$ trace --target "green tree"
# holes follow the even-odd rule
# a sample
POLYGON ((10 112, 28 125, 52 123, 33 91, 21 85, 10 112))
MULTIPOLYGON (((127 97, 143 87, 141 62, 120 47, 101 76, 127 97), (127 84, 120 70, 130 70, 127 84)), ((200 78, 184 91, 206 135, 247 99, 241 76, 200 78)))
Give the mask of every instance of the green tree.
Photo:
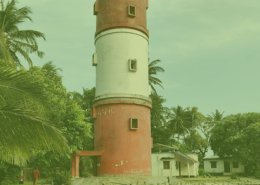
POLYGON ((208 151, 209 143, 207 139, 202 135, 201 134, 201 133, 194 129, 190 133, 184 140, 184 145, 186 145, 182 148, 185 148, 185 151, 190 152, 197 153, 199 154, 199 158, 200 164, 203 164, 203 158, 204 158, 207 151, 208 151))
POLYGON ((228 157, 232 156, 236 160, 243 162, 246 167, 247 174, 252 174, 260 170, 259 166, 260 162, 260 152, 259 148, 260 142, 259 137, 260 139, 260 113, 246 113, 242 114, 231 115, 226 117, 214 127, 212 131, 212 135, 210 141, 211 146, 215 153, 222 157, 228 157))
POLYGON ((173 135, 177 135, 177 139, 179 140, 181 136, 186 135, 184 134, 189 133, 189 128, 188 130, 187 125, 189 125, 189 119, 186 111, 188 111, 180 106, 176 106, 178 107, 171 108, 169 114, 169 127, 171 130, 173 135))
POLYGON ((72 97, 81 107, 85 112, 86 121, 91 123, 95 123, 94 122, 92 115, 92 110, 94 102, 95 96, 95 87, 94 87, 90 89, 84 88, 82 94, 78 92, 71 92, 72 97))
POLYGON ((2 62, 12 62, 14 66, 22 66, 22 61, 18 56, 22 56, 31 67, 33 63, 29 55, 29 54, 34 53, 41 57, 43 56, 43 52, 38 49, 37 38, 41 38, 45 40, 44 34, 38 31, 32 30, 22 30, 18 28, 20 24, 26 21, 32 21, 31 16, 30 18, 31 11, 29 7, 25 7, 19 8, 16 7, 16 1, 12 0, 4 4, 4 0, 0 0, 0 5, 0 58, 3 59, 2 62))
POLYGON ((174 134, 175 136, 176 134, 178 139, 180 139, 181 135, 184 139, 187 135, 190 135, 193 130, 202 122, 205 120, 205 116, 201 113, 199 112, 197 107, 190 107, 184 108, 180 106, 178 106, 170 109, 169 116, 169 122, 170 128, 174 134))
POLYGON ((150 96, 150 97, 152 100, 151 119, 151 129, 153 141, 154 144, 158 143, 162 144, 166 144, 170 145, 169 140, 171 132, 170 131, 168 128, 167 122, 166 119, 168 109, 167 108, 163 106, 163 104, 165 101, 165 99, 157 94, 156 93, 152 93, 150 96))
POLYGON ((205 121, 200 123, 198 126, 198 130, 203 133, 203 134, 207 140, 209 142, 211 135, 211 131, 215 126, 215 125, 219 123, 223 120, 224 116, 223 117, 224 113, 225 112, 220 112, 219 110, 215 110, 215 112, 210 115, 207 116, 205 121))
POLYGON ((60 131, 54 127, 53 123, 48 119, 45 101, 46 96, 44 92, 44 88, 40 81, 35 80, 28 72, 20 70, 18 71, 13 68, 2 65, 0 67, 0 159, 6 161, 12 162, 17 164, 26 160, 32 155, 34 150, 43 150, 41 149, 57 150, 61 152, 64 152, 66 148, 66 142, 60 131))
POLYGON ((149 83, 150 87, 151 87, 153 92, 156 93, 157 93, 155 87, 157 85, 158 85, 163 88, 162 83, 162 81, 158 78, 155 76, 159 73, 157 72, 164 72, 164 69, 160 66, 157 64, 161 62, 158 58, 157 60, 152 60, 154 61, 149 62, 148 67, 149 83))
MULTIPOLYGON (((59 73, 60 69, 56 68, 52 63, 48 63, 40 67, 34 67, 30 68, 29 72, 45 86, 45 92, 47 95, 45 101, 50 111, 48 115, 52 120, 55 120, 56 127, 60 129, 67 140, 70 148, 72 152, 79 150, 85 150, 91 148, 93 145, 92 124, 90 124, 86 118, 85 111, 81 106, 82 102, 81 99, 82 95, 78 93, 74 92, 68 92, 62 83, 62 79, 59 73)), ((70 167, 70 153, 66 153, 60 154, 56 152, 47 150, 37 153, 29 162, 29 166, 38 166, 41 170, 43 176, 50 176, 55 177, 60 175, 55 171, 57 170, 64 174, 68 174, 70 167)))
POLYGON ((86 121, 84 111, 73 98, 73 94, 68 92, 62 83, 62 79, 59 73, 60 69, 56 68, 53 64, 49 62, 41 67, 33 67, 28 71, 32 74, 34 78, 39 80, 45 86, 44 90, 47 97, 45 101, 48 107, 49 112, 48 116, 53 120, 55 120, 55 124, 57 128, 61 129, 61 130, 68 141, 68 144, 72 150, 82 150, 86 148, 87 142, 92 136, 91 131, 91 124, 86 121))
POLYGON ((252 174, 253 174, 257 177, 260 178, 260 120, 257 120, 259 121, 255 123, 250 125, 246 128, 244 130, 241 136, 241 146, 239 146, 240 153, 239 151, 238 155, 238 158, 242 160, 246 166, 247 168, 247 173, 252 174))
POLYGON ((206 138, 199 130, 200 125, 204 123, 206 119, 204 115, 203 114, 199 112, 197 107, 190 107, 184 108, 180 106, 176 106, 178 107, 171 108, 169 112, 168 125, 168 127, 171 132, 171 140, 175 140, 174 141, 177 147, 178 146, 181 151, 186 152, 191 152, 198 153, 199 155, 199 160, 201 161, 208 149, 209 143, 206 138))

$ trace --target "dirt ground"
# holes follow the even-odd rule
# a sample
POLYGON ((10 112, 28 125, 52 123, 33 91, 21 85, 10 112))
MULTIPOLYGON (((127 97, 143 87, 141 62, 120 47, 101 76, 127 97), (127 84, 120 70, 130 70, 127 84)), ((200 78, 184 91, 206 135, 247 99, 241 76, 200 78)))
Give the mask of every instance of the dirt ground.
POLYGON ((208 178, 200 177, 198 177, 194 178, 190 178, 176 179, 176 183, 172 182, 173 185, 177 184, 175 185, 181 184, 177 181, 188 184, 201 185, 238 185, 260 185, 260 181, 259 179, 242 177, 237 177, 236 179, 232 179, 229 177, 206 177, 208 178))
POLYGON ((76 178, 72 180, 72 185, 260 185, 260 180, 252 178, 238 177, 236 178, 238 179, 232 179, 229 177, 209 177, 203 178, 205 177, 187 178, 170 178, 170 181, 166 178, 158 177, 136 177, 134 176, 130 177, 126 177, 123 176, 119 177, 100 177, 80 178, 76 178))

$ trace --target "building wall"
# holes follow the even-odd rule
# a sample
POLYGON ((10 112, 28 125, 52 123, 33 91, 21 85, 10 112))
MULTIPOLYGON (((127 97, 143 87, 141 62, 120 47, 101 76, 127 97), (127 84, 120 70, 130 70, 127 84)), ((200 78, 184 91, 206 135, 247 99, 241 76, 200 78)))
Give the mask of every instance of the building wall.
MULTIPOLYGON (((152 155, 152 176, 180 176, 179 172, 179 168, 176 166, 176 162, 178 162, 180 161, 176 161, 175 157, 173 153, 155 153, 153 154, 152 155), (166 161, 170 161, 170 169, 163 169, 163 162, 164 160, 166 161), (161 160, 163 159, 161 158, 168 158, 168 159, 161 160)), ((198 174, 198 163, 190 163, 189 168, 189 170, 188 169, 187 162, 181 161, 180 165, 181 169, 181 176, 197 176, 198 174)), ((190 155, 190 157, 192 156, 197 159, 196 155, 190 155)))
POLYGON ((150 158, 151 154, 151 142, 152 144, 150 129, 150 108, 141 105, 118 103, 113 104, 101 104, 95 107, 95 149, 102 152, 102 155, 98 159, 98 165, 97 170, 98 174, 105 175, 128 174, 138 174, 151 175, 151 162, 150 158), (130 130, 130 118, 138 118, 138 129, 134 130, 130 130))
POLYGON ((223 173, 224 171, 224 161, 222 160, 215 159, 213 160, 204 160, 204 169, 206 173, 223 173), (211 168, 211 161, 216 161, 216 168, 211 168))
MULTIPOLYGON (((199 164, 198 162, 196 163, 189 163, 189 167, 187 163, 182 162, 181 165, 181 175, 184 176, 197 176, 198 174, 198 170, 199 164)), ((198 161, 198 156, 199 155, 193 154, 186 154, 186 155, 195 160, 198 161)))
POLYGON ((244 164, 243 166, 240 162, 238 168, 234 168, 233 166, 233 162, 232 160, 228 160, 226 161, 230 162, 230 173, 225 173, 224 170, 224 160, 220 159, 213 159, 209 160, 204 160, 204 169, 206 173, 219 173, 219 174, 221 173, 225 175, 228 175, 234 173, 244 173, 244 164), (212 161, 216 161, 217 163, 215 164, 217 164, 216 168, 211 168, 211 163, 212 161))
POLYGON ((113 29, 100 33, 96 38, 96 56, 97 60, 96 75, 96 100, 98 99, 116 97, 131 97, 142 98, 147 99, 150 94, 150 88, 148 82, 148 39, 146 35, 141 32, 135 30, 127 29, 113 29), (129 71, 129 59, 137 59, 137 71, 129 71))
POLYGON ((93 116, 95 119, 95 150, 101 152, 101 156, 97 157, 97 175, 126 175, 128 174, 151 175, 151 136, 150 117, 151 101, 149 97, 150 93, 150 88, 148 78, 148 31, 146 27, 146 10, 148 7, 148 0, 96 0, 94 7, 94 13, 97 17, 96 21, 95 48, 95 52, 93 55, 93 65, 96 66, 96 87, 95 102, 93 106, 93 116))
POLYGON ((231 165, 231 172, 234 173, 244 173, 245 172, 244 165, 243 166, 240 162, 239 164, 239 167, 238 168, 234 168, 233 166, 233 162, 231 165))
POLYGON ((100 34, 99 33, 108 29, 115 28, 119 28, 121 27, 135 29, 140 31, 148 35, 148 31, 146 26, 146 11, 148 7, 148 0, 123 0, 125 1, 119 0, 96 0, 94 7, 95 14, 97 15, 96 30, 96 34, 100 34), (136 16, 133 17, 128 15, 128 8, 129 4, 136 7, 136 16))
POLYGON ((174 158, 174 155, 171 153, 161 153, 157 154, 152 154, 152 176, 178 176, 178 171, 176 169, 175 162, 177 162, 173 159, 170 159, 170 169, 168 170, 164 170, 163 167, 163 160, 162 162, 161 158, 174 158))

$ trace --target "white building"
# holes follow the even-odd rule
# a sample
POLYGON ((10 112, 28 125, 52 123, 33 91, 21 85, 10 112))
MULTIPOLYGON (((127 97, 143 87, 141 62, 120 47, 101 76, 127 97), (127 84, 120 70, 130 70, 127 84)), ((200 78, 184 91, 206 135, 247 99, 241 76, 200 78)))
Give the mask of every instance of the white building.
POLYGON ((236 161, 232 160, 232 158, 221 158, 217 156, 211 156, 209 157, 205 157, 204 160, 204 170, 206 173, 224 175, 228 175, 236 173, 244 173, 244 165, 236 161))
MULTIPOLYGON (((197 154, 184 154, 178 151, 172 152, 167 151, 169 152, 161 152, 153 153, 152 156, 152 176, 156 176, 158 177, 162 176, 167 177, 175 177, 184 176, 189 177, 198 175, 198 169, 199 165, 198 158, 197 154)), ((164 146, 162 147, 166 147, 168 146, 164 146)))

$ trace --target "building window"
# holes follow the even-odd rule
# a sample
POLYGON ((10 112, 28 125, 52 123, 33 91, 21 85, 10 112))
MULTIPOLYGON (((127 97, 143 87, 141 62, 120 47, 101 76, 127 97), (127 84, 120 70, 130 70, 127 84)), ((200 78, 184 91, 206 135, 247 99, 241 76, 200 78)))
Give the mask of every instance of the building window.
POLYGON ((163 169, 170 169, 170 161, 163 161, 163 169))
POLYGON ((138 119, 136 118, 130 118, 130 130, 137 130, 138 128, 138 119))
POLYGON ((129 5, 128 8, 128 15, 131 17, 135 17, 136 15, 136 7, 132 5, 129 5))
POLYGON ((217 163, 218 162, 214 161, 209 162, 211 163, 211 168, 217 168, 217 163))
POLYGON ((239 163, 237 162, 233 162, 232 166, 234 167, 232 168, 239 168, 239 163))
POLYGON ((137 70, 137 60, 135 59, 129 59, 129 71, 136 72, 137 70))

